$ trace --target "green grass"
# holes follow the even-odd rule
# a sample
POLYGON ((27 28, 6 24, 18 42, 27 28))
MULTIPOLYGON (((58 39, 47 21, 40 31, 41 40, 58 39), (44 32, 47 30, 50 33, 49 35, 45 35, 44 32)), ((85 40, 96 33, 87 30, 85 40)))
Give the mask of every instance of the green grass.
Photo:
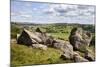
POLYGON ((69 34, 63 33, 50 33, 54 38, 64 40, 68 40, 69 34))
POLYGON ((64 60, 60 58, 60 57, 62 53, 60 50, 53 48, 49 48, 45 51, 46 50, 37 49, 30 47, 25 46, 23 45, 15 44, 11 44, 11 65, 12 67, 19 66, 28 65, 32 65, 47 64, 51 64, 66 63, 70 63, 74 61, 70 60, 64 60))
MULTIPOLYGON (((61 52, 60 50, 52 48, 49 48, 45 51, 40 49, 36 49, 34 48, 33 50, 33 48, 22 45, 17 44, 13 43, 11 45, 11 65, 12 67, 25 65, 29 65, 33 64, 31 65, 44 64, 52 64, 61 63, 65 63, 74 62, 71 60, 63 60, 60 58, 61 52)), ((73 27, 73 26, 60 25, 56 25, 52 24, 54 25, 50 24, 52 25, 44 25, 32 26, 32 29, 29 28, 30 31, 34 32, 37 27, 39 27, 42 31, 50 34, 55 38, 62 40, 68 40, 68 38, 70 34, 70 32, 73 27)), ((19 25, 21 26, 14 24, 16 25, 12 25, 11 28, 11 38, 16 38, 16 35, 19 33, 21 33, 23 27, 25 26, 21 25, 19 25)), ((91 50, 91 53, 92 51, 94 55, 95 53, 95 48, 91 46, 92 47, 87 48, 90 50, 91 50)), ((84 56, 84 53, 83 52, 79 52, 80 55, 83 56, 84 56)), ((82 49, 84 50, 83 47, 82 49)))
POLYGON ((95 47, 94 46, 90 46, 90 47, 85 48, 87 49, 82 48, 80 48, 84 50, 83 51, 81 50, 82 51, 77 51, 77 53, 79 53, 79 56, 80 54, 83 58, 85 55, 85 51, 86 53, 85 49, 86 50, 90 51, 88 52, 91 53, 94 57, 95 55, 95 47))
POLYGON ((71 62, 71 60, 65 61, 61 59, 60 60, 61 51, 57 49, 52 48, 48 48, 46 51, 39 49, 37 49, 29 47, 23 45, 15 44, 11 44, 11 66, 16 66, 27 65, 34 64, 32 65, 43 64, 51 64, 60 63, 71 62))
MULTIPOLYGON (((48 50, 44 51, 40 49, 35 49, 27 47, 27 46, 15 44, 11 44, 11 65, 13 66, 26 65, 35 64, 33 65, 40 64, 49 64, 60 63, 64 63, 73 62, 70 60, 66 60, 66 61, 61 59, 60 57, 61 53, 60 55, 61 51, 60 50, 52 48, 48 48, 48 50)), ((38 27, 44 32, 50 33, 53 37, 59 39, 64 40, 68 40, 69 35, 71 28, 70 30, 70 26, 66 27, 66 26, 59 25, 61 26, 57 25, 56 26, 54 25, 41 25, 37 26, 32 26, 32 29, 29 30, 34 32, 37 27, 38 27)), ((23 25, 19 26, 15 24, 16 25, 12 25, 11 28, 11 36, 12 38, 16 38, 16 35, 19 33, 21 33, 20 29, 21 30, 22 30, 21 27, 23 25)))

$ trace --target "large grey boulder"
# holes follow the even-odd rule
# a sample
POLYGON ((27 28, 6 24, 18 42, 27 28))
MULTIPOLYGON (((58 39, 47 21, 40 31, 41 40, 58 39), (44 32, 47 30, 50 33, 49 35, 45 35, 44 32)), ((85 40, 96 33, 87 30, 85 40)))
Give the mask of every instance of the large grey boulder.
POLYGON ((28 31, 30 30, 25 29, 24 28, 22 32, 19 36, 18 34, 17 41, 17 43, 20 44, 30 46, 37 48, 39 48, 45 50, 47 49, 47 46, 51 46, 53 41, 53 37, 46 33, 41 31, 38 27, 36 30, 36 32, 33 32, 35 33, 28 31))
POLYGON ((37 43, 42 44, 48 45, 46 44, 52 44, 53 40, 53 37, 50 35, 44 32, 40 31, 39 27, 38 29, 37 27, 36 32, 33 32, 35 33, 28 31, 30 30, 24 29, 23 28, 22 34, 21 32, 20 36, 17 37, 17 43, 22 44, 27 44, 25 45, 30 44, 28 45, 35 44, 39 44, 37 43))
POLYGON ((28 46, 31 46, 32 44, 41 43, 42 41, 39 37, 38 38, 39 34, 38 32, 34 33, 31 32, 25 29, 23 29, 23 31, 19 37, 18 36, 17 43, 20 44, 24 44, 28 46))
POLYGON ((61 58, 70 59, 74 58, 73 57, 73 48, 71 44, 70 46, 70 43, 62 41, 59 40, 58 42, 54 43, 54 46, 53 47, 61 50, 63 53, 61 56, 61 58))
POLYGON ((87 31, 83 31, 82 37, 85 42, 85 44, 89 46, 92 39, 92 34, 91 33, 87 31))
POLYGON ((83 32, 85 31, 80 28, 73 28, 71 31, 69 38, 70 44, 73 46, 74 50, 82 50, 83 48, 83 50, 88 46, 89 46, 91 39, 91 34, 88 32, 83 32))
POLYGON ((73 58, 74 62, 88 62, 88 60, 81 56, 76 52, 74 52, 73 58))

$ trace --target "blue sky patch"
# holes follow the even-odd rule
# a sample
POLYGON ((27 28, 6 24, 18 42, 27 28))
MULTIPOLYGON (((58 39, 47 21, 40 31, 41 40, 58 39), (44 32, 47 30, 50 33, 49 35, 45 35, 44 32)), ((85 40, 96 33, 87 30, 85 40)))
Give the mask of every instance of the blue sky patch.
POLYGON ((96 7, 92 5, 78 5, 62 4, 46 3, 37 2, 21 1, 14 1, 12 0, 11 3, 11 21, 18 22, 22 22, 37 23, 43 23, 41 24, 48 23, 74 23, 89 24, 94 24, 95 22, 95 9, 96 7))

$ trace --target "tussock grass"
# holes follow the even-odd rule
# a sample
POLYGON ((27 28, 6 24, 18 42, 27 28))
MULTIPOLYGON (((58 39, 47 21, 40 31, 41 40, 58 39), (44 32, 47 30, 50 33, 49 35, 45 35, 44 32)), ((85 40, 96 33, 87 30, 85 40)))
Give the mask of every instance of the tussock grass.
POLYGON ((57 49, 52 48, 48 48, 46 51, 39 49, 37 49, 29 47, 23 45, 15 44, 11 44, 11 59, 12 57, 11 62, 11 66, 27 65, 34 64, 34 65, 41 64, 47 64, 60 63, 60 62, 61 58, 60 60, 61 51, 57 49))

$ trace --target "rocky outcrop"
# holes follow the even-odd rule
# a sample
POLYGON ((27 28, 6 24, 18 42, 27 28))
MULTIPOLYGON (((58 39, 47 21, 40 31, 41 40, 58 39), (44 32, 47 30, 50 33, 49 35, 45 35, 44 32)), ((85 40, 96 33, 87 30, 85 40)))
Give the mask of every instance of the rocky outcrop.
POLYGON ((82 37, 85 43, 85 44, 89 46, 92 39, 92 34, 91 33, 87 31, 83 31, 82 37))
POLYGON ((47 50, 47 46, 42 44, 32 44, 33 49, 34 48, 38 48, 43 50, 47 50))
POLYGON ((81 50, 81 48, 86 48, 86 46, 89 46, 91 39, 91 34, 89 32, 85 32, 80 28, 73 28, 71 31, 69 38, 70 44, 73 46, 74 50, 81 50))
POLYGON ((76 52, 74 52, 73 58, 74 62, 88 62, 88 60, 81 56, 76 52))
POLYGON ((32 46, 34 48, 38 48, 43 50, 47 50, 48 47, 57 48, 55 49, 60 49, 62 51, 60 59, 61 58, 65 60, 68 59, 74 60, 76 62, 81 62, 94 61, 94 56, 89 52, 88 52, 86 47, 89 46, 91 39, 91 33, 87 32, 85 32, 80 28, 73 28, 70 34, 69 38, 69 42, 62 40, 55 39, 50 35, 44 32, 42 32, 38 27, 34 33, 29 31, 25 29, 24 28, 22 32, 19 36, 18 34, 17 41, 18 42, 16 43, 25 45, 29 46, 32 46), (73 50, 78 50, 79 52, 84 51, 83 53, 85 54, 84 57, 83 57, 73 50))
POLYGON ((61 58, 70 59, 74 58, 73 57, 73 48, 71 44, 70 46, 70 43, 58 40, 56 41, 58 42, 54 43, 54 46, 53 47, 61 50, 63 53, 61 56, 61 58))
POLYGON ((28 46, 31 46, 33 44, 37 44, 42 42, 42 40, 38 37, 40 34, 38 32, 34 33, 31 32, 25 29, 24 29, 20 36, 18 37, 17 42, 19 44, 24 44, 28 46))
POLYGON ((23 29, 22 33, 17 37, 17 43, 20 44, 21 44, 34 47, 36 48, 40 48, 47 49, 46 45, 47 46, 51 46, 53 41, 53 37, 44 32, 43 32, 38 28, 37 28, 35 33, 34 31, 34 33, 27 30, 28 29, 23 29), (42 46, 42 44, 43 44, 43 45, 42 46))
POLYGON ((94 55, 90 52, 88 50, 90 43, 91 43, 92 35, 91 33, 83 30, 79 28, 73 28, 70 34, 69 39, 71 45, 72 45, 74 50, 77 51, 75 50, 82 52, 84 55, 84 57, 82 57, 77 53, 75 51, 73 57, 75 62, 81 62, 90 61, 94 61, 95 60, 94 55))

